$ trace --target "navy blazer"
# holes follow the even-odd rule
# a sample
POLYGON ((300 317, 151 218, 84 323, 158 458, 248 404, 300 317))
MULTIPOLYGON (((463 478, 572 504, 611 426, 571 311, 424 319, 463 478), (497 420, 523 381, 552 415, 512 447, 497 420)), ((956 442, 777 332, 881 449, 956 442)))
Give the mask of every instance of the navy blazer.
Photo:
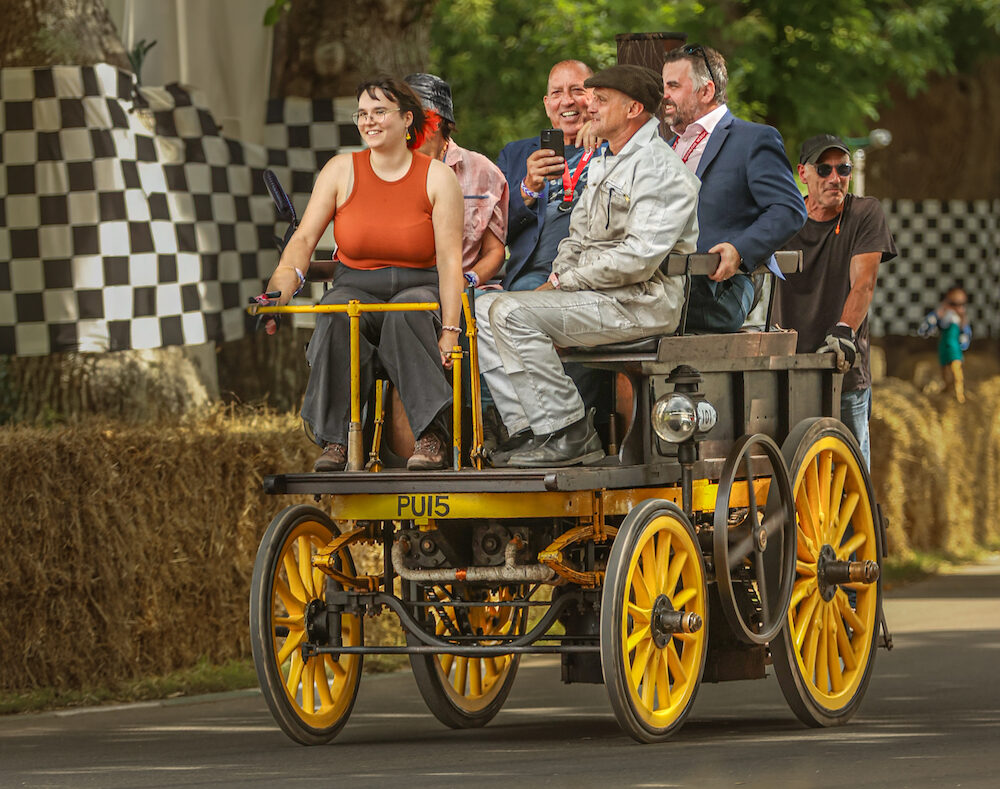
POLYGON ((501 150, 497 162, 508 183, 510 199, 508 215, 508 226, 506 242, 509 252, 503 283, 506 290, 522 270, 532 255, 538 243, 547 211, 539 210, 539 206, 546 206, 548 201, 548 181, 544 184, 541 197, 530 208, 525 205, 519 185, 526 175, 526 161, 529 155, 540 148, 540 139, 536 136, 511 142, 501 150))
POLYGON ((782 247, 805 223, 807 216, 804 200, 795 182, 780 133, 772 127, 738 119, 728 110, 709 138, 696 172, 701 181, 698 212, 699 228, 698 252, 705 252, 717 243, 728 242, 734 245, 744 259, 747 269, 752 269, 782 247))

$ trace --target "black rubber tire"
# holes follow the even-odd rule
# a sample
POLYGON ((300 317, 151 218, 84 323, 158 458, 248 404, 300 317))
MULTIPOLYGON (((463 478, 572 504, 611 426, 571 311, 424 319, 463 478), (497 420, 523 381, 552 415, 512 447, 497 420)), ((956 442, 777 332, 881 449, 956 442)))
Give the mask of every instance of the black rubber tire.
MULTIPOLYGON (((260 686, 265 700, 278 725, 292 740, 304 745, 326 744, 339 733, 349 717, 355 701, 362 668, 362 655, 318 656, 303 662, 296 644, 305 639, 304 616, 296 611, 315 599, 324 599, 328 589, 337 587, 333 581, 317 571, 307 571, 304 582, 296 551, 308 549, 311 555, 339 534, 338 526, 322 511, 309 505, 294 505, 283 510, 275 517, 263 535, 257 554, 251 583, 249 620, 252 652, 260 686), (286 686, 285 663, 291 676, 298 675, 294 696, 286 686), (299 584, 290 583, 286 556, 290 558, 299 584), (329 703, 325 701, 321 682, 326 687, 329 703), (288 652, 283 658, 280 651, 286 647, 288 652), (334 673, 333 680, 328 677, 327 670, 334 673)), ((363 644, 361 617, 343 614, 341 620, 345 644, 363 644)), ((355 570, 349 551, 344 548, 340 553, 342 571, 353 574, 355 570)))
MULTIPOLYGON (((771 643, 773 665, 783 694, 794 714, 805 724, 815 727, 831 727, 847 723, 859 709, 873 673, 883 592, 881 574, 875 583, 856 589, 854 604, 841 586, 829 602, 809 591, 809 548, 806 544, 799 558, 799 569, 789 613, 778 635, 771 643), (819 666, 809 670, 809 653, 822 654, 819 647, 811 650, 805 640, 816 630, 816 641, 826 638, 833 632, 835 641, 826 651, 826 671, 819 666), (808 605, 814 606, 799 631, 810 628, 797 642, 792 629, 796 617, 805 617, 808 605), (833 676, 838 673, 847 678, 843 690, 835 690, 833 676), (846 614, 844 606, 852 611, 857 626, 847 635, 851 615, 846 614), (817 613, 824 618, 819 626, 813 626, 817 613), (829 661, 832 650, 836 666, 829 661), (842 634, 847 642, 836 640, 842 634)), ((828 500, 833 502, 840 465, 846 470, 838 507, 850 505, 850 495, 858 494, 849 519, 852 540, 863 538, 863 544, 849 554, 855 558, 877 561, 881 569, 883 550, 881 530, 877 521, 878 513, 870 478, 857 442, 848 429, 836 419, 822 417, 805 420, 790 433, 783 446, 796 499, 798 528, 803 538, 813 521, 803 527, 803 507, 808 505, 801 497, 806 494, 806 475, 814 466, 819 480, 823 472, 820 453, 830 451, 831 485, 828 500)), ((848 545, 844 529, 839 537, 833 535, 833 549, 848 545)), ((822 502, 824 482, 816 486, 822 502)), ((824 515, 824 523, 835 520, 824 515)))
POLYGON ((615 538, 610 555, 602 593, 600 631, 602 670, 611 705, 621 728, 640 743, 664 741, 680 728, 691 710, 704 671, 708 637, 708 596, 704 561, 694 529, 682 511, 672 502, 648 499, 635 506, 625 518, 615 538), (662 647, 657 645, 642 617, 653 611, 653 602, 665 595, 675 610, 699 615, 702 628, 691 634, 673 634, 662 647), (633 682, 631 670, 640 659, 645 666, 641 682, 633 682), (663 667, 662 676, 656 667, 651 682, 648 673, 651 662, 663 667), (665 562, 662 582, 658 577, 661 571, 646 566, 665 562), (654 584, 655 599, 650 599, 649 582, 654 584), (633 648, 625 649, 631 639, 636 641, 633 648), (666 680, 666 689, 660 690, 661 680, 666 680))
MULTIPOLYGON (((521 655, 510 655, 499 658, 462 658, 449 655, 424 655, 410 654, 410 663, 419 692, 433 715, 443 724, 454 729, 482 728, 497 715, 508 697, 514 682, 521 655), (480 692, 476 693, 472 680, 473 672, 478 675, 480 692), (496 671, 496 676, 489 678, 490 666, 496 671), (461 679, 459 675, 463 663, 465 667, 461 679), (488 681, 490 686, 486 689, 482 684, 488 681), (460 683, 461 690, 455 688, 460 683)), ((526 616, 525 609, 516 609, 509 623, 516 633, 523 633, 526 616)), ((415 645, 421 642, 408 632, 407 643, 415 645)))

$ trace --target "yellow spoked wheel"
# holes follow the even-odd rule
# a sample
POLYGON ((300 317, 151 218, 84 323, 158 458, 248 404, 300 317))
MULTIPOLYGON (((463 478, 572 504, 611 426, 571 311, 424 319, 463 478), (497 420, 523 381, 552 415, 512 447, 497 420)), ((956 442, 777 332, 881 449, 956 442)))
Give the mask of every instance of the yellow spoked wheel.
MULTIPOLYGON (((277 723, 290 738, 304 745, 321 744, 333 739, 347 721, 355 700, 362 667, 362 655, 324 654, 302 659, 302 644, 359 646, 363 643, 361 618, 350 614, 328 615, 326 603, 327 590, 342 588, 311 564, 312 557, 340 533, 328 515, 314 507, 296 504, 275 516, 262 538, 256 559, 251 585, 250 608, 251 647, 262 693, 277 723)), ((354 575, 355 569, 348 549, 339 552, 341 571, 354 575)))
POLYGON ((875 658, 881 598, 880 564, 882 553, 882 534, 876 523, 877 512, 868 473, 855 439, 839 421, 822 417, 802 423, 789 436, 783 448, 792 474, 797 526, 797 564, 791 604, 783 627, 771 646, 775 670, 783 693, 794 713, 809 726, 830 726, 846 723, 858 709, 871 678, 875 658))
MULTIPOLYGON (((440 655, 410 655, 411 665, 420 692, 432 713, 444 724, 453 728, 474 728, 484 726, 499 712, 512 687, 519 661, 518 654, 489 657, 468 657, 444 654, 440 655)), ((439 638, 476 634, 480 639, 461 642, 470 645, 497 645, 503 642, 491 637, 523 634, 526 620, 526 609, 503 604, 521 598, 523 591, 520 587, 505 586, 472 596, 472 588, 462 591, 450 585, 437 585, 424 591, 424 599, 439 601, 440 605, 432 607, 428 624, 439 638), (455 602, 479 599, 484 605, 474 607, 456 606, 455 602)), ((407 640, 412 644, 420 643, 410 635, 407 640)))
POLYGON ((682 511, 670 502, 646 500, 632 509, 622 524, 612 547, 602 594, 600 640, 603 675, 613 709, 621 727, 639 742, 660 742, 679 729, 691 709, 703 672, 707 648, 707 588, 703 559, 693 528, 682 511))

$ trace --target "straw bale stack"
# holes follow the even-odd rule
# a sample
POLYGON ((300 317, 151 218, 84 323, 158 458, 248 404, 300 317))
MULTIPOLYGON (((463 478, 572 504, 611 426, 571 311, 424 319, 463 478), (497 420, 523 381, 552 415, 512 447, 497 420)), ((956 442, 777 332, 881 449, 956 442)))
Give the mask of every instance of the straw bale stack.
POLYGON ((872 443, 872 476, 876 497, 889 519, 889 548, 891 553, 904 556, 913 551, 934 551, 959 556, 968 555, 978 547, 1000 545, 1000 527, 995 516, 1000 503, 1000 377, 993 377, 971 385, 965 405, 945 393, 925 394, 907 381, 889 378, 875 385, 873 392, 872 443))
MULTIPOLYGON (((218 407, 199 419, 158 425, 95 421, 54 429, 17 426, 0 427, 5 498, 0 530, 0 690, 22 690, 42 687, 71 688, 161 674, 195 664, 202 655, 215 662, 249 655, 248 612, 249 585, 259 538, 273 516, 296 497, 267 497, 260 488, 264 473, 309 469, 316 450, 304 437, 297 416, 268 413, 235 413, 218 407)), ((391 625, 384 616, 365 624, 369 637, 391 625)), ((375 565, 379 557, 364 547, 357 552, 360 565, 375 565)))

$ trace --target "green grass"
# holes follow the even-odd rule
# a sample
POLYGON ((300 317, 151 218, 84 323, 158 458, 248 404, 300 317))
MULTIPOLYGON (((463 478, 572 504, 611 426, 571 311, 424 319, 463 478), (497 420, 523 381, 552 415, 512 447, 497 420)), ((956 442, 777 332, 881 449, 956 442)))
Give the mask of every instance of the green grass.
MULTIPOLYGON (((196 666, 161 676, 123 682, 107 687, 97 686, 80 689, 66 689, 44 688, 23 692, 0 692, 0 714, 11 714, 65 708, 166 699, 255 688, 259 685, 252 659, 232 660, 220 665, 213 665, 203 658, 196 666)), ((409 664, 405 655, 375 655, 365 657, 364 667, 365 673, 384 673, 398 670, 409 664)))

